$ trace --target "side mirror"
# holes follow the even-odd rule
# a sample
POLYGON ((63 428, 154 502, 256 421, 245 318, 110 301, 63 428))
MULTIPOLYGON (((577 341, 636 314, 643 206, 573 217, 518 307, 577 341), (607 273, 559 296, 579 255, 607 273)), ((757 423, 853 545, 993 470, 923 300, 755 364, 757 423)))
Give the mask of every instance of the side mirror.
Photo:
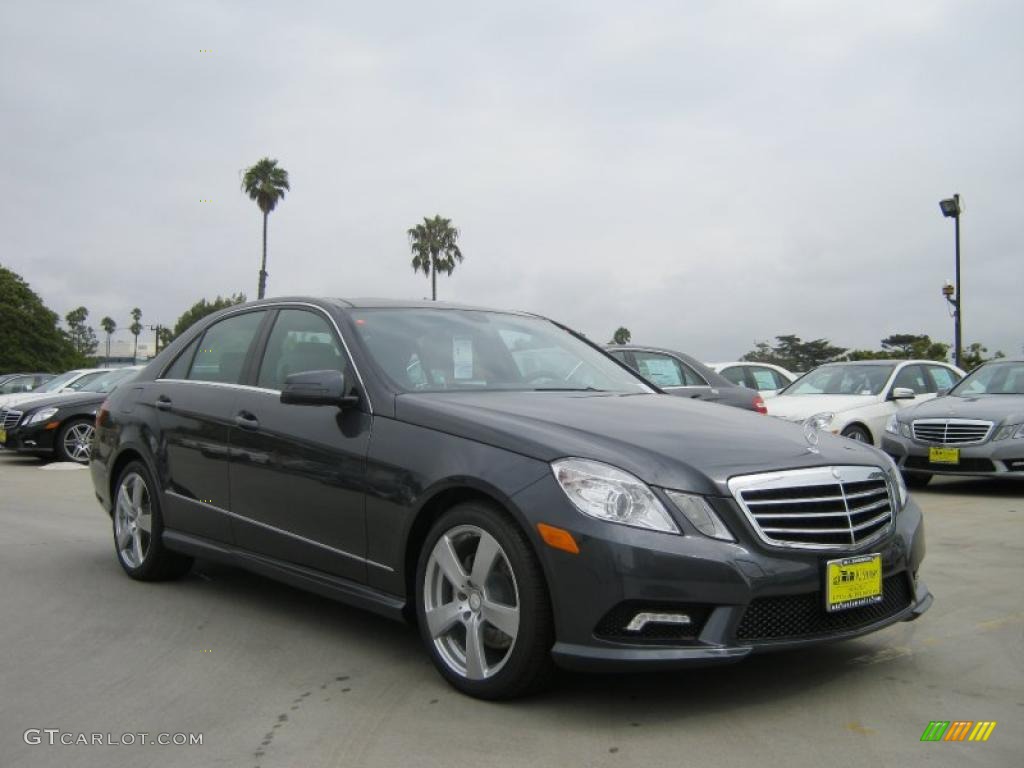
POLYGON ((346 395, 345 379, 343 374, 336 370, 322 370, 297 373, 287 376, 280 398, 281 403, 301 405, 333 405, 343 409, 358 404, 358 395, 346 395))
POLYGON ((912 388, 897 387, 892 390, 891 397, 892 400, 905 400, 914 399, 916 396, 912 388))
POLYGON ((945 387, 937 390, 936 396, 941 397, 946 396, 950 391, 951 387, 945 387))

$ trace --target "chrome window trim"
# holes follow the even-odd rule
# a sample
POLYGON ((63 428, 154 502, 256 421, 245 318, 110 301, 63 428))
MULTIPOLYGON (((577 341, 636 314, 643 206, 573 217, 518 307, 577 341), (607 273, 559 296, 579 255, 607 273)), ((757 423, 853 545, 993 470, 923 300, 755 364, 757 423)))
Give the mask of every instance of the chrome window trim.
MULTIPOLYGON (((319 312, 325 316, 334 328, 355 374, 366 400, 370 415, 374 413, 371 399, 367 388, 345 338, 333 316, 320 306, 306 302, 287 301, 285 302, 262 305, 255 307, 246 307, 226 313, 218 321, 247 312, 262 311, 292 307, 306 307, 319 312)), ((172 381, 196 384, 210 384, 243 388, 249 390, 255 390, 280 394, 281 390, 222 382, 204 382, 188 379, 166 379, 161 376, 154 381, 172 381)), ((175 361, 171 362, 161 373, 165 373, 175 361)))
MULTIPOLYGON (((887 472, 882 467, 865 465, 835 465, 734 476, 728 480, 727 485, 735 501, 740 508, 758 539, 763 543, 773 548, 824 551, 854 551, 871 546, 893 530, 898 509, 895 492, 887 472), (837 484, 840 480, 833 472, 838 472, 843 482, 855 482, 880 479, 884 481, 890 506, 890 523, 868 538, 850 544, 831 544, 796 542, 773 538, 767 534, 743 498, 743 491, 756 490, 782 490, 826 484, 837 484)), ((841 485, 846 511, 829 516, 846 517, 848 526, 839 532, 852 533, 853 528, 845 488, 841 485)), ((813 532, 825 532, 818 529, 813 532)))
POLYGON ((944 426, 943 437, 948 436, 948 426, 979 427, 983 426, 987 428, 983 438, 967 441, 963 441, 954 443, 940 442, 939 445, 965 446, 979 445, 986 442, 993 434, 995 427, 995 422, 981 419, 971 419, 952 417, 946 418, 933 418, 915 419, 910 422, 911 434, 914 441, 924 444, 933 444, 935 442, 917 437, 916 427, 919 423, 923 426, 944 426))
POLYGON ((248 523, 294 539, 364 563, 391 572, 395 571, 391 567, 308 538, 304 536, 247 517, 212 504, 188 497, 171 490, 165 490, 166 494, 182 500, 208 508, 242 522, 248 523))

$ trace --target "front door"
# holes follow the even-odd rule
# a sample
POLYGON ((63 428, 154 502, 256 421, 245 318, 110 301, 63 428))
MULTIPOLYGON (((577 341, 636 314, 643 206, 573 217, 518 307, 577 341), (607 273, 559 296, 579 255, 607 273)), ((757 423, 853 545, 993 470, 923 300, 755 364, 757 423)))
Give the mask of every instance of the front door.
POLYGON ((232 516, 236 542, 242 548, 365 583, 366 540, 363 484, 372 418, 364 406, 341 410, 337 407, 281 404, 280 391, 288 374, 331 369, 342 371, 350 382, 355 376, 332 323, 317 309, 283 308, 278 312, 250 388, 241 391, 236 402, 230 433, 231 463, 229 468, 232 516))

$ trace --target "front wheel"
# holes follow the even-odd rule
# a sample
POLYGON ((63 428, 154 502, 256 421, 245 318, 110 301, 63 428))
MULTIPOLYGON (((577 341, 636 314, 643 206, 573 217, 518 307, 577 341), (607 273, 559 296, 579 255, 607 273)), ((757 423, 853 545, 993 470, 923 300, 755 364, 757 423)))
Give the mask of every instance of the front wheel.
POLYGON ((62 461, 70 461, 82 464, 88 463, 91 452, 91 445, 94 432, 94 426, 92 420, 76 419, 67 423, 61 427, 57 435, 55 450, 58 459, 62 461))
POLYGON ((470 502, 454 506, 435 523, 427 537, 418 562, 416 602, 420 634, 438 670, 455 689, 482 699, 507 699, 533 692, 548 684, 554 669, 549 652, 554 638, 550 601, 542 572, 531 545, 522 530, 497 509, 486 504, 470 502))
POLYGON ((865 428, 857 425, 846 427, 841 433, 842 436, 858 442, 862 442, 870 444, 873 442, 871 437, 865 428))

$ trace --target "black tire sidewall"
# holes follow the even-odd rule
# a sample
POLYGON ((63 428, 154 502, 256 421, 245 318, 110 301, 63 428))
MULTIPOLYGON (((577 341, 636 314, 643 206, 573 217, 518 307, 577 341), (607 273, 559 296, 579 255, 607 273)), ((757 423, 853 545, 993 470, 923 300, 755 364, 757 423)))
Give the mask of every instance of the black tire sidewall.
POLYGON ((873 443, 871 436, 865 428, 857 425, 853 425, 843 430, 841 434, 844 437, 848 439, 854 439, 871 446, 873 443), (854 433, 860 434, 861 438, 854 438, 850 436, 854 433))
POLYGON ((532 547, 521 528, 504 513, 491 505, 478 502, 465 502, 450 509, 435 522, 427 536, 417 562, 415 596, 417 621, 421 637, 436 667, 445 679, 457 689, 478 698, 491 699, 511 698, 538 688, 537 681, 551 664, 550 653, 553 636, 550 602, 540 566, 532 547), (431 551, 442 534, 460 525, 474 525, 493 535, 504 551, 513 572, 519 594, 520 626, 512 654, 500 672, 485 680, 468 680, 449 668, 435 648, 425 620, 424 593, 426 569, 431 551))
POLYGON ((163 521, 159 497, 150 472, 145 464, 140 461, 132 461, 124 467, 118 477, 113 494, 115 509, 112 515, 112 530, 114 537, 115 555, 119 563, 128 575, 135 579, 144 580, 155 580, 163 577, 167 559, 173 554, 165 550, 162 543, 163 521), (117 498, 125 478, 131 473, 138 474, 144 480, 149 495, 152 521, 149 545, 141 566, 133 568, 123 560, 116 540, 116 525, 115 521, 117 498))

